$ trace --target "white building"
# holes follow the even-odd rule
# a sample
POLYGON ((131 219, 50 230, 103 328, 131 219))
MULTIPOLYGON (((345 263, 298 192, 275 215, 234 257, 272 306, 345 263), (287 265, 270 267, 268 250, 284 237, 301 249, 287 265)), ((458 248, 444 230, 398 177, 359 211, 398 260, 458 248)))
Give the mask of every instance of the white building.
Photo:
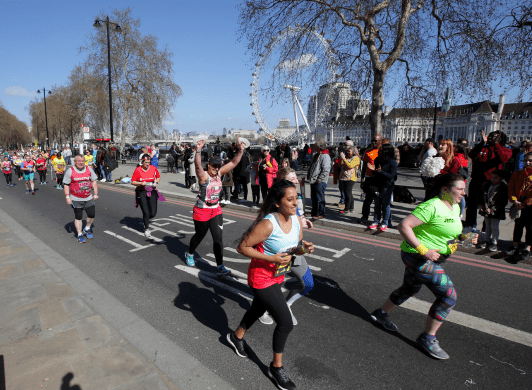
POLYGON ((239 129, 237 130, 231 129, 228 134, 234 137, 242 137, 251 140, 258 138, 258 133, 254 130, 245 130, 239 129))
MULTIPOLYGON (((444 139, 451 139, 454 143, 460 138, 466 138, 470 144, 480 142, 482 130, 487 134, 492 131, 501 130, 507 135, 509 140, 520 141, 527 139, 532 139, 532 102, 505 104, 505 96, 501 95, 498 103, 485 101, 464 105, 452 106, 448 112, 441 112, 441 106, 437 108, 435 137, 437 141, 444 139)), ((418 109, 394 109, 385 118, 383 124, 383 137, 388 137, 394 143, 420 143, 433 135, 434 115, 434 108, 418 109)))
POLYGON ((288 137, 294 133, 297 129, 296 125, 295 127, 290 125, 290 120, 288 119, 282 118, 284 119, 279 120, 279 125, 273 130, 275 138, 284 138, 288 137))

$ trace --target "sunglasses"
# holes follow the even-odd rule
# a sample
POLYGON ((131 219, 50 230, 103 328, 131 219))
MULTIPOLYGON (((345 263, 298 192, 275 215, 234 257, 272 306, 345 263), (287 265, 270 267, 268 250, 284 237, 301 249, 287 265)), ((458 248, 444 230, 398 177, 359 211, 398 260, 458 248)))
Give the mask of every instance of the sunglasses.
POLYGON ((380 141, 381 140, 375 139, 373 139, 372 142, 376 143, 380 141))

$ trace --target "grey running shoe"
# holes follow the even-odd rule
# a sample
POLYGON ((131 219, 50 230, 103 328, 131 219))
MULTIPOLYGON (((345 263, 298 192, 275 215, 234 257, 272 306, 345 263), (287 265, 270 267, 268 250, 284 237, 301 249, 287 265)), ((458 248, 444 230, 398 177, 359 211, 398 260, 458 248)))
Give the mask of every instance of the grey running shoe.
POLYGON ((273 320, 267 311, 260 317, 259 316, 259 321, 264 324, 269 325, 273 324, 274 321, 273 320))
POLYGON ((282 390, 295 390, 296 386, 290 379, 286 373, 283 367, 278 367, 280 368, 274 367, 270 362, 268 373, 270 377, 274 380, 278 388, 282 390))
POLYGON ((488 246, 488 250, 491 252, 496 252, 498 250, 497 245, 496 243, 493 243, 488 246))
POLYGON ((386 330, 391 331, 397 331, 398 329, 396 325, 388 319, 388 315, 385 313, 384 315, 382 314, 380 309, 377 309, 372 312, 370 316, 373 321, 376 322, 380 323, 386 330))
POLYGON ((230 344, 234 349, 237 355, 244 358, 247 358, 248 356, 245 350, 244 344, 244 340, 242 339, 238 339, 235 334, 234 332, 229 332, 231 333, 227 334, 227 339, 230 344))
POLYGON ((485 241, 483 242, 481 242, 478 247, 481 249, 485 249, 487 246, 487 242, 485 241))
POLYGON ((217 271, 216 273, 217 277, 222 277, 232 274, 230 273, 232 272, 223 265, 219 265, 221 266, 217 266, 217 271))
POLYGON ((436 338, 428 339, 423 337, 422 333, 416 340, 417 343, 423 350, 436 359, 443 360, 449 359, 449 355, 442 349, 440 348, 439 343, 436 338))

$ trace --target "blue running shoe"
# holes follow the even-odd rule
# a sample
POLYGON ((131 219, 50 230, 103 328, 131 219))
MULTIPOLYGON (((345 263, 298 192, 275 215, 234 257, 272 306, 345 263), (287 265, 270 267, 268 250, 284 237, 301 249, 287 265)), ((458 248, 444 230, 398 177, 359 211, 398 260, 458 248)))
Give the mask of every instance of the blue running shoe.
POLYGON ((227 269, 224 265, 221 265, 217 267, 217 276, 220 277, 221 277, 232 274, 231 273, 231 271, 227 269))
POLYGON ((84 229, 84 232, 87 238, 89 239, 93 239, 93 234, 91 229, 87 230, 88 229, 84 229))
POLYGON ((78 242, 81 243, 86 243, 86 239, 85 238, 82 234, 78 236, 78 242))
POLYGON ((188 266, 195 266, 195 264, 194 255, 187 252, 186 253, 186 262, 188 266))

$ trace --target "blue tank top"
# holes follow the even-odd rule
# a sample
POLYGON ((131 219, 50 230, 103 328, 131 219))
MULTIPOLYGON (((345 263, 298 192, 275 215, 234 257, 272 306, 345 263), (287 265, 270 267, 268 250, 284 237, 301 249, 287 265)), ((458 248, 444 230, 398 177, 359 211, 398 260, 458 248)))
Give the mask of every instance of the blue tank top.
POLYGON ((300 233, 300 224, 297 215, 291 215, 292 227, 289 233, 284 233, 279 224, 276 215, 272 214, 269 214, 264 218, 270 220, 273 225, 273 230, 269 237, 263 242, 264 253, 268 255, 274 255, 279 253, 288 252, 292 249, 298 246, 300 233))

